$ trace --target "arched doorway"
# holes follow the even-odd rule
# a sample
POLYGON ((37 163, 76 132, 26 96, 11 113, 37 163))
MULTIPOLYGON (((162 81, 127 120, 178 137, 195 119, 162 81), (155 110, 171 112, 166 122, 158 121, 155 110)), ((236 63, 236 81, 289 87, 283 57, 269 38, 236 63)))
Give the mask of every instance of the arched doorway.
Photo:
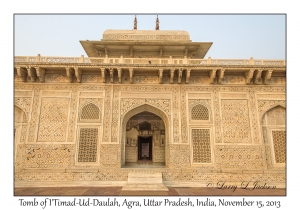
POLYGON ((145 167, 163 167, 167 166, 168 162, 168 151, 169 125, 167 115, 162 111, 150 105, 144 104, 129 111, 125 114, 122 120, 121 139, 121 158, 122 167, 135 166, 139 166, 140 163, 145 167))

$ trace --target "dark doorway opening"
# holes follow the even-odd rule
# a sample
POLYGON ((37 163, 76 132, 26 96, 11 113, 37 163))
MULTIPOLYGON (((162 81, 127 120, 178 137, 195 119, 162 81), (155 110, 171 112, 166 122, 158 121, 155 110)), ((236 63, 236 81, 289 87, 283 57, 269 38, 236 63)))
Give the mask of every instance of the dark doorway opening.
POLYGON ((152 160, 152 136, 147 137, 143 137, 139 136, 138 139, 138 160, 152 160))

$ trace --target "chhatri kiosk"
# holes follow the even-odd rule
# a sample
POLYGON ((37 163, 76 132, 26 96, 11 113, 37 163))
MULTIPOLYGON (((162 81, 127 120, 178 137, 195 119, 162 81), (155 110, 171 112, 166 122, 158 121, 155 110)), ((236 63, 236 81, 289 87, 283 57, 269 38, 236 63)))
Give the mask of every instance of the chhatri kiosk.
POLYGON ((220 181, 235 185, 244 181, 257 182, 285 189, 286 177, 286 66, 285 60, 231 59, 216 59, 205 56, 213 42, 192 42, 188 32, 160 30, 157 19, 156 30, 137 30, 136 19, 133 30, 106 30, 101 40, 80 42, 89 57, 14 56, 14 141, 15 187, 22 186, 124 186, 124 189, 167 190, 166 186, 204 186, 209 182, 215 185, 220 181))

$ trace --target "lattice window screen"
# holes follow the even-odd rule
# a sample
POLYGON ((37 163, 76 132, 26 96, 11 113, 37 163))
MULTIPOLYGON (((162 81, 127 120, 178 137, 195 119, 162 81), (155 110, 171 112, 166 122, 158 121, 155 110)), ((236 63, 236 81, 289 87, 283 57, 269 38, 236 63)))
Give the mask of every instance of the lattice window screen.
POLYGON ((272 133, 273 139, 274 150, 276 163, 286 163, 286 131, 274 131, 273 129, 272 133))
POLYGON ((95 105, 91 103, 90 103, 86 105, 82 108, 81 116, 80 119, 83 120, 99 120, 100 118, 100 112, 99 108, 95 105))
POLYGON ((96 128, 81 128, 80 131, 79 147, 78 156, 78 162, 96 162, 97 151, 98 135, 98 129, 96 128))
POLYGON ((193 149, 193 162, 196 163, 211 163, 211 154, 210 135, 210 130, 208 129, 192 129, 192 133, 193 149))
POLYGON ((191 119, 194 120, 209 120, 209 114, 208 109, 204 106, 199 104, 199 105, 194 106, 191 111, 191 119))

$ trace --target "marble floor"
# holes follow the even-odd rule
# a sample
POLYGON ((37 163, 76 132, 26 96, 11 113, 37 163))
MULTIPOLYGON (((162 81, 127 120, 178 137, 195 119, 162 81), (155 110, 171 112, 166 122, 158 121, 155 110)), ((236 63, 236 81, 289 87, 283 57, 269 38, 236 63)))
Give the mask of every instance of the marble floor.
POLYGON ((122 187, 15 187, 14 190, 14 196, 286 196, 286 189, 263 189, 247 190, 238 188, 233 192, 232 190, 228 189, 223 190, 215 188, 191 187, 168 187, 170 191, 121 191, 122 187))

